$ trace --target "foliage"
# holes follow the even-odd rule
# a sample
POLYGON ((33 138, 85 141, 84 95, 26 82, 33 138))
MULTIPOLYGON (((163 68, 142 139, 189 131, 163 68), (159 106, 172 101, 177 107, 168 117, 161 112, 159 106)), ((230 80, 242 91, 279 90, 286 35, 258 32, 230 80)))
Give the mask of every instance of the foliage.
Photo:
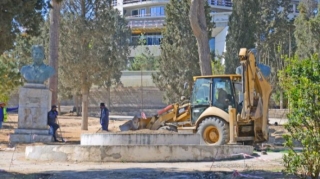
POLYGON ((22 32, 26 32, 27 34, 34 35, 39 35, 39 25, 43 20, 43 15, 42 17, 43 10, 46 6, 45 0, 29 0, 25 1, 19 0, 1 0, 0 3, 1 10, 0 13, 0 33, 1 31, 0 39, 1 43, 0 44, 0 54, 7 50, 9 50, 13 48, 16 35, 22 32))
POLYGON ((234 74, 237 66, 240 66, 239 62, 238 55, 240 48, 254 48, 256 40, 255 36, 257 32, 257 27, 259 7, 260 7, 259 1, 255 0, 246 0, 244 1, 234 1, 233 4, 232 13, 229 18, 228 27, 229 25, 228 33, 226 40, 226 42, 225 67, 226 65, 225 72, 227 74, 234 74))
POLYGON ((284 56, 290 56, 295 49, 295 44, 293 36, 294 29, 293 20, 289 18, 291 0, 276 1, 270 0, 261 0, 260 5, 262 10, 258 13, 261 18, 259 19, 258 34, 256 38, 257 42, 258 53, 260 57, 260 62, 264 63, 270 66, 274 69, 274 73, 272 77, 272 84, 274 88, 278 81, 277 78, 277 71, 284 68, 284 56), (279 7, 281 7, 281 11, 279 11, 279 7))
POLYGON ((319 53, 320 51, 320 15, 315 16, 310 16, 310 13, 307 6, 302 2, 301 2, 299 6, 299 14, 295 21, 296 30, 294 34, 297 42, 297 55, 301 58, 309 58, 315 53, 319 53))
POLYGON ((301 174, 305 177, 308 175, 315 179, 319 178, 320 168, 320 112, 320 103, 319 99, 320 89, 320 66, 318 53, 309 58, 301 61, 297 56, 288 60, 288 64, 285 69, 281 73, 280 77, 282 86, 286 91, 289 98, 289 108, 290 112, 288 115, 288 122, 284 127, 291 133, 285 136, 286 141, 285 145, 291 149, 288 154, 284 156, 284 164, 288 173, 301 174), (298 153, 293 150, 293 141, 296 140, 301 142, 303 149, 301 153, 298 153))
MULTIPOLYGON (((166 24, 165 29, 163 32, 163 37, 161 45, 160 44, 161 52, 159 63, 159 72, 153 75, 153 80, 157 87, 162 91, 164 91, 164 100, 168 103, 170 103, 178 101, 182 95, 188 96, 190 94, 193 81, 193 76, 200 75, 198 49, 196 39, 192 31, 189 19, 188 18, 190 7, 190 1, 171 0, 166 6, 166 24), (189 89, 185 91, 184 85, 187 81, 189 89)), ((210 22, 209 8, 206 5, 206 14, 208 30, 208 34, 214 24, 210 22)))
POLYGON ((133 60, 128 70, 134 71, 147 70, 151 70, 153 71, 158 69, 158 57, 155 57, 148 49, 147 52, 136 56, 133 60))
POLYGON ((214 75, 219 75, 224 74, 225 69, 225 65, 221 63, 223 56, 216 56, 214 52, 211 52, 210 55, 211 55, 211 59, 212 73, 214 75))
POLYGON ((20 75, 19 71, 18 64, 14 59, 15 58, 10 57, 10 55, 6 53, 4 53, 4 54, 0 56, 0 92, 1 90, 0 97, 0 101, 5 102, 6 102, 9 100, 9 96, 14 89, 15 89, 22 84, 20 79, 20 75))
POLYGON ((278 74, 279 70, 283 69, 285 65, 284 60, 285 55, 291 57, 296 48, 295 41, 293 36, 295 29, 293 23, 293 19, 289 19, 289 15, 292 1, 288 0, 277 1, 271 0, 259 0, 254 2, 250 1, 235 1, 233 4, 233 11, 229 21, 229 30, 226 43, 227 45, 227 49, 225 61, 226 61, 226 73, 234 73, 237 66, 240 65, 238 59, 238 53, 241 48, 256 48, 258 52, 256 58, 258 63, 262 63, 271 67, 272 71, 269 79, 274 91, 282 93, 282 90, 279 86, 278 74))
MULTIPOLYGON (((103 0, 98 0, 94 1, 88 0, 63 0, 62 11, 63 15, 61 21, 59 73, 60 87, 74 95, 82 94, 82 130, 88 130, 88 103, 89 91, 93 85, 100 87, 105 86, 110 94, 110 88, 112 84, 120 82, 121 72, 125 67, 129 53, 129 42, 130 30, 125 19, 120 15, 119 11, 113 8, 110 3, 103 0)), ((109 107, 110 101, 108 98, 107 105, 109 107)))
POLYGON ((141 34, 138 44, 141 48, 142 46, 143 51, 140 52, 140 54, 136 55, 133 60, 132 59, 129 68, 127 69, 133 71, 148 70, 157 70, 158 68, 158 64, 159 58, 154 56, 151 52, 149 48, 146 45, 145 47, 146 42, 146 38, 145 38, 144 34, 141 34))
POLYGON ((121 74, 121 69, 123 69, 125 65, 127 56, 129 52, 128 41, 130 30, 127 26, 127 22, 122 18, 117 10, 115 10, 103 1, 97 1, 93 4, 89 1, 85 1, 86 5, 84 10, 80 5, 81 0, 76 1, 65 1, 65 13, 61 21, 61 61, 60 65, 61 73, 61 77, 65 86, 68 86, 77 92, 80 92, 81 86, 85 86, 88 90, 94 84, 101 86, 107 84, 109 87, 112 83, 112 79, 119 81, 121 74), (77 14, 78 12, 82 12, 82 9, 85 14, 77 14))

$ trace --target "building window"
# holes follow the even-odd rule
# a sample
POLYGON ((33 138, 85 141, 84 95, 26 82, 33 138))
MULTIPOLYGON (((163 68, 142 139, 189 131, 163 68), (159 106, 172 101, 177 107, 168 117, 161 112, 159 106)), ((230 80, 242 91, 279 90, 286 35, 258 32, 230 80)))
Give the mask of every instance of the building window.
POLYGON ((161 41, 161 39, 164 37, 160 34, 162 33, 146 33, 143 35, 132 34, 131 39, 131 45, 143 45, 140 43, 144 42, 143 46, 144 45, 160 45, 161 41))
POLYGON ((215 38, 211 38, 209 41, 209 44, 210 52, 215 52, 215 38))
POLYGON ((117 0, 112 0, 112 4, 110 5, 114 6, 117 6, 117 0))
POLYGON ((132 10, 132 16, 142 17, 146 15, 146 9, 139 9, 135 10, 132 10))
POLYGON ((151 16, 164 16, 165 14, 165 10, 163 6, 159 6, 157 7, 151 7, 150 12, 151 10, 151 16))

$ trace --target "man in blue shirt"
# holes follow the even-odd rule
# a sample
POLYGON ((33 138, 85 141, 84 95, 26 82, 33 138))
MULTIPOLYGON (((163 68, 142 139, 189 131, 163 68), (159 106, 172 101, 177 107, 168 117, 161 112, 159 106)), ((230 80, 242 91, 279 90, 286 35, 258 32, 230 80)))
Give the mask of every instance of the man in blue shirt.
POLYGON ((109 112, 108 107, 107 109, 104 103, 100 103, 101 114, 100 117, 100 123, 102 127, 103 132, 104 131, 108 131, 109 117, 109 112))
POLYGON ((56 137, 56 132, 59 127, 59 126, 56 122, 56 121, 58 114, 57 110, 55 109, 57 108, 56 105, 53 105, 51 109, 48 113, 48 124, 53 131, 52 130, 52 135, 54 139, 54 142, 59 142, 56 137))
POLYGON ((5 120, 6 122, 7 116, 7 112, 18 110, 18 107, 11 108, 7 108, 5 107, 6 105, 4 102, 0 102, 0 129, 2 128, 2 124, 5 120))

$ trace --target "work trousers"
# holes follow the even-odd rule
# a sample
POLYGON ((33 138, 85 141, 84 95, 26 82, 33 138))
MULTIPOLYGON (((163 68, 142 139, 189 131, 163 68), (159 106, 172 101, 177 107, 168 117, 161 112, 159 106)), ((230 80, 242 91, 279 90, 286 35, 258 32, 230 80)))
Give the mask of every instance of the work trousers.
POLYGON ((57 141, 56 136, 56 132, 59 127, 59 125, 55 123, 50 123, 49 125, 53 130, 52 131, 52 135, 55 141, 57 141))

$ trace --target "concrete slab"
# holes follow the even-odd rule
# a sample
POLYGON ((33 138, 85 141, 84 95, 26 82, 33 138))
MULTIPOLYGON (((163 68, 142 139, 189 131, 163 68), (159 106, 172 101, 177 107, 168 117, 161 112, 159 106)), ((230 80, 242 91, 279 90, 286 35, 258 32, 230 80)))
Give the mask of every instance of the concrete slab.
POLYGON ((95 133, 93 134, 87 133, 81 135, 81 145, 187 145, 187 144, 191 145, 195 145, 200 144, 200 135, 196 134, 132 134, 110 133, 95 133))
POLYGON ((25 159, 41 161, 66 161, 89 162, 175 162, 206 161, 210 161, 231 158, 235 158, 231 155, 242 153, 253 154, 253 146, 233 145, 214 146, 198 145, 126 145, 104 146, 92 146, 70 145, 51 145, 49 146, 27 146, 25 152, 25 159))
POLYGON ((24 133, 19 134, 13 133, 15 134, 10 134, 10 143, 31 143, 38 142, 47 143, 53 141, 53 139, 52 135, 46 134, 34 134, 28 133, 22 134, 24 133))

